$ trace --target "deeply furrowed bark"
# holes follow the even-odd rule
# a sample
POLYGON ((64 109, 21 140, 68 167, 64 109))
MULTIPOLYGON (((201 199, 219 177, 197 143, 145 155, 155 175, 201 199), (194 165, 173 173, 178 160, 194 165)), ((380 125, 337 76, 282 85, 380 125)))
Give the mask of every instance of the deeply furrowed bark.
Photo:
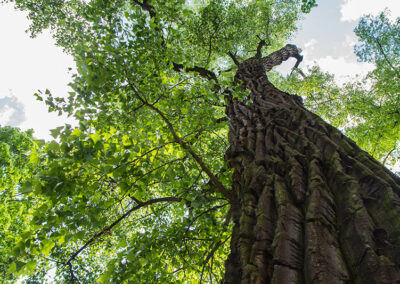
POLYGON ((240 65, 237 76, 251 92, 249 105, 230 97, 227 108, 230 131, 229 135, 230 147, 226 156, 229 166, 234 167, 232 213, 234 224, 231 242, 231 252, 226 262, 225 283, 400 283, 400 179, 380 164, 339 131, 305 109, 299 97, 280 92, 268 80, 263 67, 255 60, 249 60, 240 65))

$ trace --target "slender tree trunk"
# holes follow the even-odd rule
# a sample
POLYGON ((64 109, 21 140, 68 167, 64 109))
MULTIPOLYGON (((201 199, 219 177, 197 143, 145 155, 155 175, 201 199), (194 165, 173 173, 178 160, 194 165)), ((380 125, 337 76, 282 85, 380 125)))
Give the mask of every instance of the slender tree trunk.
POLYGON ((339 131, 305 109, 299 97, 287 94, 275 88, 268 80, 263 66, 253 58, 241 64, 237 76, 251 92, 248 104, 231 98, 226 109, 230 125, 229 141, 231 146, 226 155, 229 166, 234 168, 232 213, 234 224, 231 242, 231 252, 226 262, 226 271, 224 283, 400 283, 400 179, 380 164, 339 131))

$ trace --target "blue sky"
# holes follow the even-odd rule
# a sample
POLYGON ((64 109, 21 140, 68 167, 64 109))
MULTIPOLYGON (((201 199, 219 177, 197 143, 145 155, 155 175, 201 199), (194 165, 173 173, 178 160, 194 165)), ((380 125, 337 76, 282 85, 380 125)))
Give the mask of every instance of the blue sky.
MULTIPOLYGON (((71 57, 63 53, 61 48, 55 46, 48 31, 32 40, 26 32, 29 24, 24 13, 15 11, 10 4, 0 5, 0 37, 2 41, 0 45, 0 125, 8 125, 17 126, 23 129, 34 128, 36 138, 51 139, 49 130, 65 123, 74 123, 65 117, 59 117, 54 113, 49 114, 43 102, 36 101, 33 95, 38 90, 49 89, 56 96, 67 96, 69 89, 67 85, 71 78, 67 67, 73 67, 74 63, 71 57)), ((373 68, 370 64, 357 62, 357 58, 353 53, 353 47, 357 40, 353 32, 362 14, 376 14, 388 7, 392 13, 392 18, 400 17, 400 0, 317 0, 319 6, 311 11, 301 23, 301 28, 290 42, 303 49, 304 60, 300 68, 305 69, 309 66, 317 64, 324 70, 335 74, 338 82, 342 83, 349 80, 358 74, 364 74, 373 68)), ((289 61, 278 69, 283 73, 288 72, 295 62, 289 61)))
MULTIPOLYGON (((306 15, 304 20, 300 24, 300 29, 292 40, 293 43, 303 48, 304 61, 301 66, 304 70, 306 66, 318 65, 325 71, 335 74, 338 82, 343 83, 352 79, 358 74, 364 75, 374 67, 371 64, 358 62, 356 57, 353 52, 353 47, 357 42, 357 38, 353 31, 362 16, 366 14, 371 14, 376 15, 386 8, 391 10, 392 19, 400 16, 400 1, 394 0, 323 0, 317 1, 318 7, 312 9, 310 14, 306 15)), ((281 66, 281 70, 288 71, 288 67, 281 66)))

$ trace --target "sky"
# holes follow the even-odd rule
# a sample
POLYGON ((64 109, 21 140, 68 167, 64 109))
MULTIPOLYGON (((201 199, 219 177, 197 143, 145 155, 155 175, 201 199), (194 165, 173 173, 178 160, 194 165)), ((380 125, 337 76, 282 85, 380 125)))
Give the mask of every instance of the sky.
MULTIPOLYGON (((48 31, 33 39, 25 32, 30 24, 25 13, 14 10, 12 4, 2 4, 0 8, 0 37, 2 41, 0 45, 0 125, 9 125, 18 127, 24 130, 33 128, 36 138, 51 140, 49 130, 66 123, 74 124, 73 120, 64 116, 59 116, 55 113, 48 113, 44 103, 36 100, 33 94, 39 90, 49 89, 54 96, 66 96, 70 90, 68 84, 72 78, 67 68, 75 66, 72 57, 64 53, 61 48, 56 46, 48 31)), ((304 60, 300 66, 303 70, 318 63, 322 70, 335 74, 338 82, 343 83, 352 79, 358 74, 364 75, 374 67, 370 64, 358 62, 356 57, 353 53, 353 46, 358 41, 353 32, 360 18, 366 14, 376 15, 386 8, 390 8, 392 19, 400 16, 400 0, 316 0, 319 6, 313 9, 300 24, 301 28, 292 39, 291 43, 295 44, 303 49, 304 60)), ((286 74, 294 64, 294 60, 289 61, 277 69, 286 74)))

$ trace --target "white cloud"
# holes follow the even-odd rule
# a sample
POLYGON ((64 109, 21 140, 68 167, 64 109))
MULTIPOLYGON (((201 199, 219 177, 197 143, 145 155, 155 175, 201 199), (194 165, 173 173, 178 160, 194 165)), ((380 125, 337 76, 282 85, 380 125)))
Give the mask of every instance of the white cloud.
POLYGON ((72 123, 73 121, 62 116, 60 117, 53 113, 48 113, 46 105, 42 102, 37 101, 33 95, 39 89, 43 91, 48 88, 54 96, 61 97, 67 96, 70 90, 67 86, 71 80, 71 76, 67 73, 68 67, 74 67, 75 65, 71 56, 64 53, 61 48, 55 46, 54 41, 48 31, 40 35, 37 38, 33 39, 24 31, 28 28, 29 22, 26 18, 26 13, 19 12, 15 11, 11 4, 0 5, 0 26, 5 28, 0 28, 0 37, 2 41, 0 45, 0 98, 4 98, 10 95, 10 92, 24 105, 20 107, 15 106, 13 109, 4 108, 0 117, 0 124, 17 125, 9 120, 24 109, 26 119, 23 118, 18 121, 18 126, 25 130, 30 128, 34 129, 36 137, 50 139, 49 130, 67 122, 72 123))
POLYGON ((344 2, 341 6, 341 21, 353 21, 357 20, 364 15, 369 14, 376 15, 378 14, 387 8, 391 11, 390 17, 393 19, 400 17, 400 1, 398 0, 344 0, 344 2))
POLYGON ((345 34, 345 39, 342 43, 342 47, 347 49, 349 48, 353 49, 354 47, 358 42, 358 41, 357 37, 353 34, 345 34))
POLYGON ((325 71, 334 74, 336 79, 338 83, 344 83, 352 80, 356 74, 359 75, 366 75, 367 72, 373 70, 374 66, 373 64, 362 62, 357 62, 355 59, 342 56, 336 57, 335 58, 331 56, 327 56, 314 61, 319 65, 323 71, 325 71))
POLYGON ((312 39, 305 43, 304 46, 306 49, 310 49, 311 50, 315 48, 315 45, 319 42, 314 38, 312 38, 312 39))
POLYGON ((16 97, 12 96, 7 96, 3 98, 0 98, 0 125, 3 125, 18 126, 24 121, 26 117, 25 114, 24 106, 16 97))
POLYGON ((14 114, 15 110, 8 106, 5 106, 0 109, 0 123, 1 121, 8 122, 10 120, 11 120, 12 115, 14 114))

